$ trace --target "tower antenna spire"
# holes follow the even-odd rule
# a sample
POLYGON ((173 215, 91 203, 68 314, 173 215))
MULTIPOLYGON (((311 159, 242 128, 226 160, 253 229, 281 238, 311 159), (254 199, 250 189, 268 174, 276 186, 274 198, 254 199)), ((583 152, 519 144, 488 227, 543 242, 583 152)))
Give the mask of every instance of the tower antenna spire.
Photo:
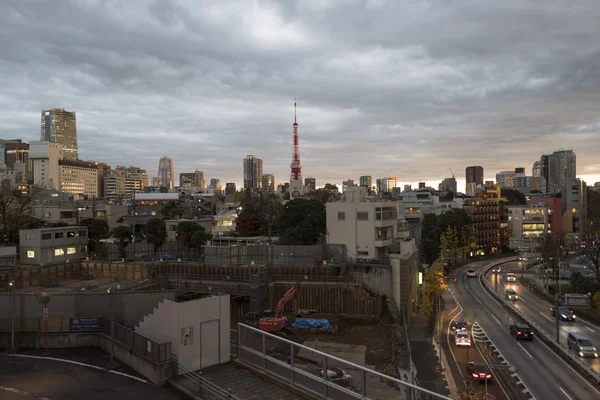
POLYGON ((296 96, 294 99, 294 121, 295 125, 297 123, 296 116, 296 96))

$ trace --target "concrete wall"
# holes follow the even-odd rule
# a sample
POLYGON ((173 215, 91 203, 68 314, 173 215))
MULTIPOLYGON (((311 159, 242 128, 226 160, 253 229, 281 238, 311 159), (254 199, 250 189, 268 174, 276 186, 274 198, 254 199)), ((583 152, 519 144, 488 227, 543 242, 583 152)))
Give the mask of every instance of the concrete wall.
POLYGON ((147 316, 136 326, 135 331, 142 335, 159 342, 171 341, 173 350, 178 358, 178 363, 186 369, 194 371, 214 365, 229 362, 230 358, 230 295, 211 297, 178 303, 168 300, 162 302, 147 316))
POLYGON ((414 315, 417 299, 418 281, 417 283, 418 265, 419 258, 417 251, 411 254, 401 255, 392 255, 390 262, 391 267, 392 287, 393 298, 398 310, 404 313, 407 321, 414 315))
MULTIPOLYGON (((48 317, 103 317, 109 319, 111 313, 109 293, 83 293, 81 294, 72 294, 52 295, 48 308, 48 317)), ((146 314, 152 312, 158 303, 164 299, 175 300, 176 296, 176 291, 149 291, 147 292, 117 293, 113 294, 113 305, 115 321, 126 326, 132 326, 139 322, 146 314)), ((37 296, 28 294, 16 294, 16 302, 17 330, 23 329, 28 331, 31 327, 27 327, 24 318, 40 318, 43 314, 43 306, 37 302, 37 296)), ((10 323, 12 316, 12 296, 8 294, 0 294, 0 324, 10 323)))
POLYGON ((79 277, 83 275, 80 262, 74 262, 66 264, 44 267, 37 267, 25 270, 14 270, 9 273, 0 274, 0 289, 8 290, 10 280, 15 280, 17 289, 26 288, 33 286, 42 286, 46 284, 79 277))
POLYGON ((377 295, 391 297, 392 295, 392 285, 391 274, 389 265, 372 265, 374 266, 363 267, 358 278, 364 287, 370 292, 377 295))

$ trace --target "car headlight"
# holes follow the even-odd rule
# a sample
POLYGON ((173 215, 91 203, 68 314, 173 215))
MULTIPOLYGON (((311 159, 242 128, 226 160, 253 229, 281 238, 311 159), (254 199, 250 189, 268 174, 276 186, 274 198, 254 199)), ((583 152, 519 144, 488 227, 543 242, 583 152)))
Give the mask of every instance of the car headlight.
POLYGON ((575 320, 576 316, 575 315, 572 316, 575 320))
POLYGON ((566 319, 568 317, 566 315, 562 314, 561 313, 561 317, 566 319))
POLYGON ((583 357, 583 353, 581 352, 579 352, 579 355, 583 357))

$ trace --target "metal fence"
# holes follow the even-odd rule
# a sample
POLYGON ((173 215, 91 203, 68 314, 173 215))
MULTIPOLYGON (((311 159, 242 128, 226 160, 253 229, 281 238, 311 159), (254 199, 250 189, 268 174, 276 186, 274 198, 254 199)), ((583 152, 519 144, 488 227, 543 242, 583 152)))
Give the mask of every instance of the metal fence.
MULTIPOLYGON (((156 363, 170 362, 172 358, 171 342, 159 343, 153 340, 147 338, 124 326, 114 322, 114 336, 115 340, 120 342, 124 346, 128 348, 132 351, 156 363)), ((110 320, 103 318, 102 321, 102 332, 110 337, 111 335, 110 320)))
POLYGON ((262 331, 244 324, 238 324, 237 341, 238 359, 266 373, 288 382, 324 399, 338 400, 373 399, 380 397, 381 391, 388 391, 392 397, 411 399, 419 398, 424 400, 443 399, 451 400, 450 398, 389 376, 380 373, 311 348, 262 331))
POLYGON ((187 387, 193 391, 193 393, 199 395, 202 399, 211 400, 242 400, 233 394, 231 389, 223 389, 202 376, 202 372, 195 372, 185 368, 179 364, 176 356, 173 352, 172 357, 172 362, 174 366, 174 370, 178 379, 183 379, 187 381, 187 387))

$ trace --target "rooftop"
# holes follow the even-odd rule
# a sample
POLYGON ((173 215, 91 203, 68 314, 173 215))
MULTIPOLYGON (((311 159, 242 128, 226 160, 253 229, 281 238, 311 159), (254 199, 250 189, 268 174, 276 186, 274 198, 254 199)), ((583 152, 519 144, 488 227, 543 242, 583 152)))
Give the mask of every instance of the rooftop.
POLYGON ((149 193, 134 193, 134 200, 150 200, 148 201, 155 200, 179 200, 179 193, 163 193, 151 192, 149 193))

